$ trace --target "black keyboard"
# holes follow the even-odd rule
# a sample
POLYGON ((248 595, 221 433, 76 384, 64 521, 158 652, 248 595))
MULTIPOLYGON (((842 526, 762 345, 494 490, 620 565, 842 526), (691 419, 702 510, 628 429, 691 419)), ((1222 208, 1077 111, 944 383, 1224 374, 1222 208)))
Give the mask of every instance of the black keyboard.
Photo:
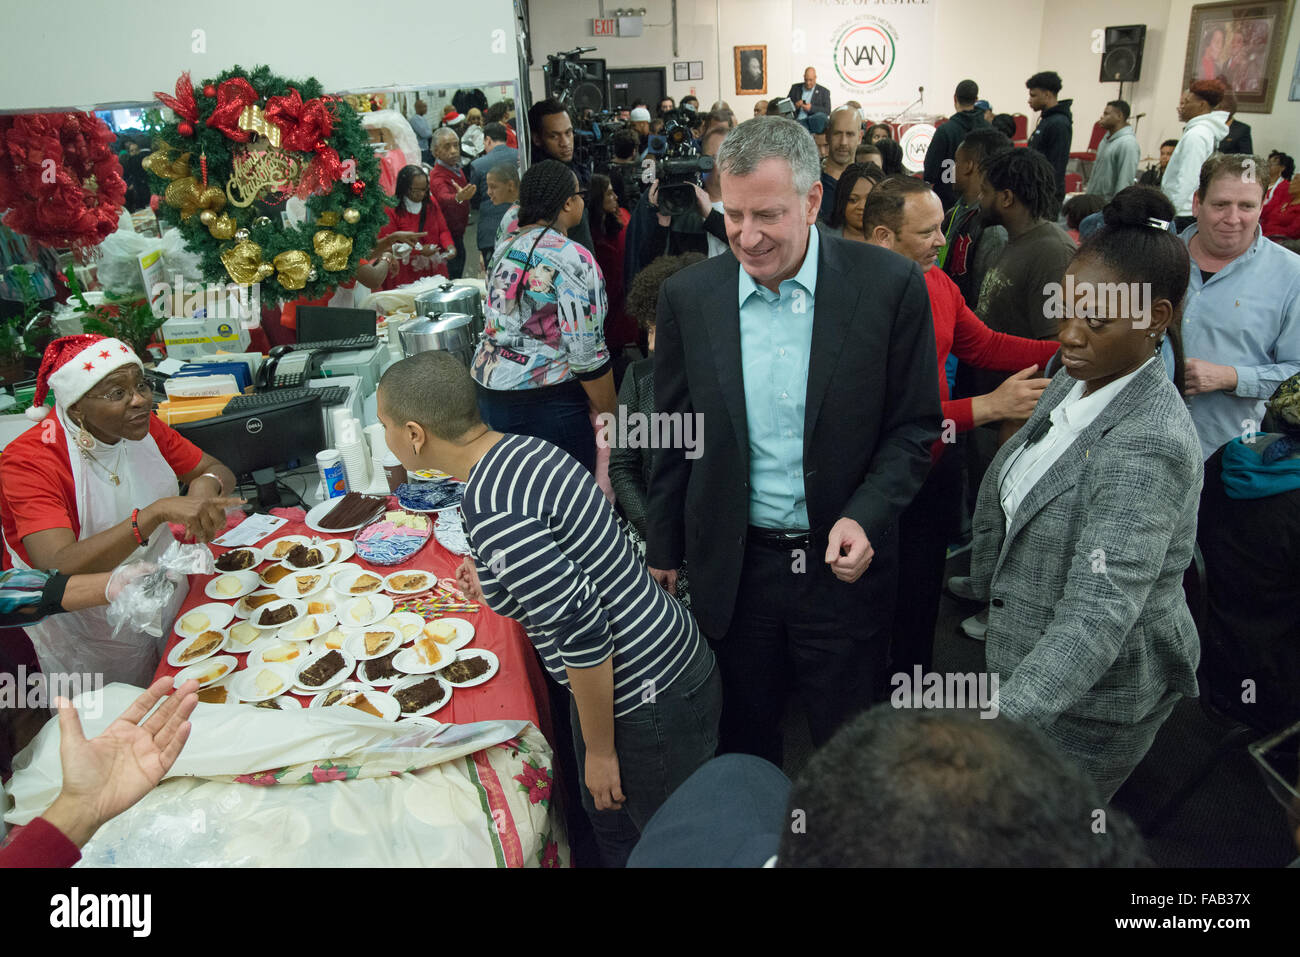
POLYGON ((370 334, 338 339, 309 342, 300 342, 289 346, 289 351, 303 351, 307 350, 322 352, 365 350, 373 348, 378 344, 378 335, 370 334))
POLYGON ((326 386, 318 388, 289 388, 273 390, 252 395, 239 395, 231 399, 222 411, 222 415, 230 415, 261 410, 297 402, 319 395, 323 407, 347 403, 349 396, 348 388, 341 386, 326 386))

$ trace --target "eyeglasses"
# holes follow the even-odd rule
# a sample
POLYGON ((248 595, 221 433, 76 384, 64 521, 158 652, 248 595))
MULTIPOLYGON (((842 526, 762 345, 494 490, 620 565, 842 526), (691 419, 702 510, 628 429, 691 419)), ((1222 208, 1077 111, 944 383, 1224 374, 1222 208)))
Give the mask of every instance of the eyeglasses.
POLYGON ((133 395, 137 395, 148 400, 152 400, 153 394, 153 389, 149 382, 142 380, 130 388, 118 387, 107 393, 99 394, 92 394, 91 397, 103 400, 113 404, 120 404, 126 401, 133 395))

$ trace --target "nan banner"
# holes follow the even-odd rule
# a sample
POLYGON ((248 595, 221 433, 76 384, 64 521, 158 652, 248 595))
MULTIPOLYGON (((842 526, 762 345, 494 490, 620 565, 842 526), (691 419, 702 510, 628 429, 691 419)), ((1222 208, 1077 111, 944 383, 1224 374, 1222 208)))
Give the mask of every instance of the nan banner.
MULTIPOLYGON (((851 99, 862 103, 864 115, 874 120, 899 115, 919 98, 918 88, 924 86, 931 75, 936 0, 793 0, 793 72, 800 75, 809 64, 817 70, 818 83, 829 88, 833 107, 851 99)), ((912 107, 911 114, 917 117, 935 112, 923 103, 912 107)))

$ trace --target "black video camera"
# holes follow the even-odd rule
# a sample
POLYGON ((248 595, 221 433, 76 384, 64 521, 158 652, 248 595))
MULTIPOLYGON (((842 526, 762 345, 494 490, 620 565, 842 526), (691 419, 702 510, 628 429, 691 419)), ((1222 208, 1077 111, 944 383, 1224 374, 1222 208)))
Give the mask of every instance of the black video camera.
POLYGON ((584 53, 595 51, 596 47, 586 48, 580 48, 547 56, 548 62, 542 70, 552 78, 552 96, 562 104, 567 104, 574 88, 580 83, 590 78, 587 68, 577 61, 584 53))
POLYGON ((712 157, 700 155, 692 135, 691 124, 698 120, 693 110, 678 108, 663 114, 664 126, 662 135, 664 140, 663 157, 656 163, 656 178, 658 182, 658 209, 666 215, 675 216, 688 212, 696 207, 695 186, 702 186, 702 175, 714 169, 712 157))

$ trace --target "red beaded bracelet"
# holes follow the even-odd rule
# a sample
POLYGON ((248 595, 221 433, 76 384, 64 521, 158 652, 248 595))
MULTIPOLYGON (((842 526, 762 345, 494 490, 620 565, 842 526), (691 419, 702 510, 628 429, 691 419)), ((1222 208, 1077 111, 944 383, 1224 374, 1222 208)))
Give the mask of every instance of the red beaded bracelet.
POLYGON ((147 545, 147 541, 142 535, 138 525, 139 508, 135 508, 132 512, 131 517, 131 525, 134 536, 139 545, 143 546, 147 545))

